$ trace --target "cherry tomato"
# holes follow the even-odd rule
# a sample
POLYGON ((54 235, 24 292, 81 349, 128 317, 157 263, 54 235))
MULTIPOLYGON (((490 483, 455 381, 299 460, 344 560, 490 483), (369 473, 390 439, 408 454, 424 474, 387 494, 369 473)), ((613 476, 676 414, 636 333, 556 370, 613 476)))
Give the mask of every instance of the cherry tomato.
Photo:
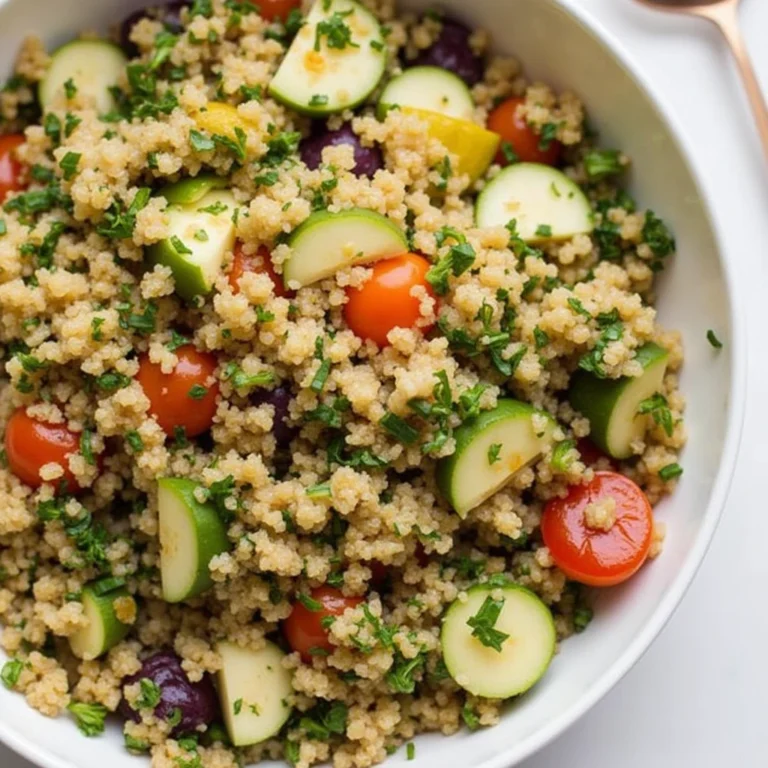
POLYGON ((257 5, 260 10, 260 15, 268 21, 272 21, 276 19, 285 20, 290 12, 294 9, 298 8, 301 4, 301 0, 259 0, 257 5))
POLYGON ((65 425, 47 423, 30 417, 25 409, 21 408, 14 412, 8 421, 5 434, 5 449, 9 468, 22 482, 36 489, 44 482, 40 476, 40 469, 46 464, 54 462, 62 466, 65 474, 55 484, 66 482, 64 490, 75 493, 81 489, 68 466, 68 457, 79 451, 80 434, 70 431, 65 425))
POLYGON ((177 348, 178 363, 171 373, 163 373, 160 365, 151 362, 146 355, 142 356, 137 379, 150 403, 150 412, 167 435, 173 436, 177 427, 184 428, 187 437, 193 437, 208 431, 213 423, 219 386, 212 378, 218 362, 214 355, 198 351, 191 344, 177 348))
POLYGON ((246 273, 254 272, 267 274, 273 282, 275 296, 291 299, 296 293, 286 289, 281 276, 276 273, 273 266, 269 249, 265 246, 261 246, 256 254, 246 255, 243 250, 242 243, 238 242, 235 247, 233 261, 229 276, 229 282, 234 294, 240 293, 240 279, 246 273))
MULTIPOLYGON (((430 296, 435 296, 425 277, 431 265, 424 257, 411 252, 376 263, 373 267, 373 277, 360 288, 351 288, 347 290, 348 301, 344 309, 345 320, 354 333, 362 339, 374 341, 381 348, 389 345, 387 334, 396 327, 413 328, 420 317, 420 299, 411 295, 412 288, 422 285, 430 296)), ((430 328, 425 327, 421 329, 425 334, 430 328)))
MULTIPOLYGON (((521 161, 526 162, 539 163, 553 166, 557 165, 561 153, 562 147, 560 143, 554 140, 550 142, 546 148, 542 148, 542 137, 534 131, 518 113, 518 107, 524 103, 524 98, 512 98, 501 104, 490 114, 488 122, 488 129, 500 135, 503 142, 508 142, 521 161)), ((497 156, 496 161, 504 167, 510 163, 501 149, 497 156)))
POLYGON ((0 203, 4 200, 9 192, 25 189, 24 174, 24 166, 15 158, 15 151, 17 147, 24 143, 25 139, 22 134, 13 134, 0 137, 0 203))
POLYGON ((331 653, 335 647, 329 641, 328 630, 322 624, 322 620, 329 616, 341 616, 347 609, 354 608, 362 602, 362 597, 346 597, 337 589, 327 586, 323 586, 313 589, 309 597, 322 606, 316 610, 311 610, 298 600, 294 605, 290 615, 282 625, 286 639, 293 650, 299 652, 305 662, 309 663, 312 658, 311 649, 321 649, 331 653))
POLYGON ((596 472, 592 481, 584 485, 573 485, 565 498, 556 498, 547 503, 541 523, 542 536, 556 564, 570 579, 592 586, 604 587, 619 584, 634 575, 646 560, 652 542, 653 516, 649 501, 642 491, 633 481, 615 472, 596 472), (587 505, 603 500, 609 496, 616 500, 615 523, 609 530, 590 528, 584 518, 587 505))

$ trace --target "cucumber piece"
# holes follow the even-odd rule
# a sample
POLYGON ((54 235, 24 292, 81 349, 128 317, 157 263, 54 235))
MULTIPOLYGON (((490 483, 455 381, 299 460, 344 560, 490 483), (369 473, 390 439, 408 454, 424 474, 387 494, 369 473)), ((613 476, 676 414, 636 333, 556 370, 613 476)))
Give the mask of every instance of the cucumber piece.
POLYGON ((115 101, 110 91, 111 87, 116 86, 126 67, 127 58, 120 48, 104 40, 76 40, 61 47, 52 54, 48 69, 38 86, 38 98, 43 112, 49 108, 58 94, 64 91, 64 85, 69 79, 73 82, 79 94, 88 96, 94 103, 99 114, 107 114, 115 108, 115 101))
POLYGON ((384 119, 388 111, 394 107, 409 107, 434 112, 448 117, 471 121, 474 115, 475 105, 470 90, 462 79, 448 70, 432 66, 418 66, 406 70, 400 75, 392 79, 383 90, 377 107, 379 119, 384 119))
POLYGON ((195 297, 208 295, 221 271, 227 253, 233 249, 235 241, 235 226, 232 216, 238 205, 230 190, 220 188, 221 180, 217 177, 204 177, 182 181, 159 193, 169 202, 166 212, 169 222, 169 233, 167 238, 147 248, 147 256, 153 263, 166 265, 172 269, 177 294, 189 302, 195 297))
POLYGON ((353 0, 317 0, 307 17, 305 24, 297 34, 270 85, 269 92, 276 99, 292 109, 316 117, 329 115, 359 106, 375 90, 385 71, 387 50, 379 22, 369 11, 353 0), (346 27, 351 36, 351 42, 340 48, 327 46, 330 37, 326 33, 329 24, 346 27))
POLYGON ((121 587, 104 591, 107 580, 102 580, 87 585, 82 589, 81 600, 87 624, 68 638, 72 652, 78 659, 91 660, 98 658, 120 642, 129 632, 131 625, 122 623, 117 617, 114 602, 118 599, 134 600, 125 588, 121 587))
POLYGON ((518 234, 527 243, 568 239, 578 234, 589 234, 595 226, 589 201, 579 187, 563 173, 547 165, 531 163, 519 163, 507 167, 486 186, 476 202, 476 222, 479 227, 488 228, 507 225, 510 220, 516 220, 518 234))
POLYGON ((212 558, 231 549, 226 527, 212 504, 198 502, 193 493, 200 485, 190 480, 178 478, 163 478, 158 481, 159 535, 161 549, 160 564, 163 599, 169 603, 178 603, 198 595, 210 588, 213 584, 208 566, 212 558))
POLYGON ((376 260, 408 252, 407 238, 400 228, 386 217, 373 211, 362 209, 350 209, 336 213, 323 211, 314 213, 291 234, 288 244, 293 252, 283 265, 283 277, 287 285, 303 287, 333 275, 340 269, 350 265, 366 264, 376 260))
MULTIPOLYGON (((164 187, 159 193, 169 204, 186 206, 197 203, 211 191, 216 190, 227 189, 229 185, 229 179, 211 174, 201 174, 164 187)), ((230 217, 232 212, 230 209, 230 217)))
POLYGON ((218 674, 218 685, 221 708, 229 737, 234 747, 247 746, 262 742, 277 734, 290 716, 292 709, 290 698, 293 692, 291 673, 281 665, 285 655, 275 643, 266 640, 266 647, 256 651, 244 649, 229 642, 219 642, 216 649, 222 660, 222 667, 218 674))
POLYGON ((516 584, 510 584, 502 587, 479 585, 468 590, 466 601, 455 600, 445 615, 441 631, 441 644, 444 661, 449 673, 456 683, 473 695, 496 699, 504 699, 519 695, 530 689, 544 675, 554 655, 556 644, 556 631, 551 611, 534 593, 516 584), (478 613, 488 596, 499 599, 499 593, 505 599, 494 628, 510 636, 501 645, 501 652, 484 645, 472 635, 473 629, 466 622, 478 613))
POLYGON ((590 439, 604 452, 616 459, 627 459, 633 455, 632 443, 642 438, 648 426, 648 416, 637 413, 640 403, 661 390, 669 358, 668 352, 655 343, 648 343, 636 351, 636 360, 643 366, 643 373, 637 377, 623 377, 619 379, 601 379, 585 371, 579 371, 573 376, 569 390, 568 399, 572 406, 591 422, 590 439))
POLYGON ((437 482, 442 493, 462 519, 473 509, 495 494, 520 470, 538 459, 553 439, 552 434, 557 423, 550 415, 522 402, 511 399, 501 399, 495 408, 464 424, 455 431, 456 450, 453 455, 440 460, 437 470, 437 482), (546 424, 539 433, 534 430, 533 416, 543 416, 546 424))

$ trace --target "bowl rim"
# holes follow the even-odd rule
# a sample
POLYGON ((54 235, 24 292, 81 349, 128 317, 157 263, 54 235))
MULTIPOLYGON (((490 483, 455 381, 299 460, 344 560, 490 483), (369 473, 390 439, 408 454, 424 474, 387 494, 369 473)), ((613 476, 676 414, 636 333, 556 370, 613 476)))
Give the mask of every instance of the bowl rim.
MULTIPOLYGON (((706 555, 723 514, 730 491, 741 444, 746 408, 747 378, 746 350, 748 329, 743 302, 738 301, 739 290, 734 263, 730 258, 711 193, 704 181, 698 164, 687 142, 681 122, 644 72, 642 67, 626 49, 618 38, 592 13, 579 5, 579 0, 546 0, 565 11, 601 44, 607 48, 645 95, 668 128, 674 145, 692 179, 714 237, 728 297, 731 338, 728 347, 732 381, 727 413, 727 424, 722 456, 699 533, 680 571, 658 605, 651 618, 616 661, 601 674, 572 706, 551 720, 543 727, 491 758, 477 764, 474 768, 510 768, 539 751, 563 733, 598 703, 630 670, 644 655, 671 618, 691 585, 706 555)), ((74 762, 51 753, 43 744, 35 744, 14 732, 8 724, 0 721, 0 741, 23 758, 42 768, 78 768, 74 762)), ((10 0, 0 0, 1 6, 10 0)))

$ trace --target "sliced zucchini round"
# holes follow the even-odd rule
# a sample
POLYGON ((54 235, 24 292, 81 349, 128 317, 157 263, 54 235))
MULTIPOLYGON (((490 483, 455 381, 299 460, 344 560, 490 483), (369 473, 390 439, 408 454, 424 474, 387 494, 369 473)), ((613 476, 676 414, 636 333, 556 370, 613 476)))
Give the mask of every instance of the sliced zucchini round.
POLYGON ((223 180, 213 175, 186 180, 173 185, 160 193, 169 203, 166 212, 169 223, 169 233, 167 238, 150 246, 146 251, 150 261, 170 267, 174 277, 176 293, 185 300, 192 301, 194 297, 208 295, 221 272, 226 255, 233 249, 235 241, 235 225, 232 216, 238 205, 230 190, 221 188, 223 180))
POLYGON ((48 69, 38 86, 38 98, 43 111, 49 108, 57 95, 65 90, 65 83, 71 81, 79 94, 89 97, 93 102, 99 114, 105 114, 115 109, 115 102, 110 89, 117 85, 127 63, 127 58, 119 47, 103 40, 76 40, 57 49, 52 55, 48 69))
POLYGON ((624 377, 617 379, 601 379, 585 371, 578 371, 572 379, 568 399, 572 406, 590 421, 591 428, 590 439, 604 452, 616 459, 627 459, 633 455, 632 444, 643 437, 648 427, 648 416, 639 413, 640 403, 661 390, 669 358, 668 352, 655 343, 648 343, 636 351, 636 360, 643 366, 643 373, 637 377, 624 377))
POLYGON ((233 745, 237 747, 258 744, 276 735, 288 719, 292 710, 290 699, 293 690, 291 673, 281 665, 285 655, 275 643, 266 640, 266 647, 256 651, 244 649, 230 642, 220 642, 216 648, 222 659, 222 667, 218 674, 220 703, 228 734, 233 745))
POLYGON ((534 593, 516 584, 511 584, 501 587, 479 585, 470 589, 466 601, 455 600, 444 617, 441 632, 441 642, 444 661, 449 673, 456 683, 473 695, 496 699, 504 699, 523 694, 539 681, 549 667, 556 648, 556 631, 551 611, 534 593), (500 651, 485 644, 473 634, 474 627, 467 623, 480 613, 488 599, 503 603, 492 629, 509 636, 500 641, 500 651))
POLYGON ((316 117, 328 115, 351 109, 362 103, 375 90, 385 71, 387 54, 387 49, 379 22, 367 9, 352 0, 317 0, 308 15, 305 24, 295 37, 269 87, 270 95, 292 109, 316 117))
POLYGON ((401 254, 408 251, 408 241, 401 229, 386 217, 376 212, 363 209, 351 209, 335 213, 323 211, 314 213, 292 233, 288 242, 293 252, 283 265, 284 283, 303 287, 331 276, 346 266, 370 263, 376 260, 401 254))
POLYGON ((121 641, 129 632, 131 625, 123 623, 117 618, 115 604, 117 599, 134 600, 124 587, 109 589, 108 579, 88 584, 82 589, 81 600, 87 624, 68 638, 71 650, 78 659, 93 660, 101 656, 121 641))
POLYGON ((433 112, 452 118, 471 121, 474 115, 475 105, 470 90, 463 80, 448 70, 432 66, 418 66, 406 70, 387 84, 380 97, 378 108, 379 119, 383 119, 388 111, 396 106, 402 108, 409 107, 433 112))
POLYGON ((556 422, 550 415, 527 404, 513 399, 501 399, 495 408, 464 424, 455 431, 456 449, 454 454, 441 460, 437 469, 437 482, 442 493, 462 519, 473 509, 495 494, 519 471, 538 459, 552 441, 556 422), (544 427, 534 426, 535 421, 543 421, 544 427))
POLYGON ((194 494, 199 485, 191 480, 179 478, 163 478, 158 481, 159 535, 161 549, 160 564, 163 599, 169 603, 178 603, 196 596, 210 588, 213 583, 208 565, 213 557, 229 550, 230 546, 226 527, 212 504, 198 502, 194 494))
POLYGON ((476 202, 476 223, 481 228, 505 226, 512 220, 516 220, 518 234, 527 243, 564 240, 579 234, 589 234, 595 226, 589 201, 578 185, 557 169, 542 164, 530 163, 519 163, 507 167, 486 186, 476 202))

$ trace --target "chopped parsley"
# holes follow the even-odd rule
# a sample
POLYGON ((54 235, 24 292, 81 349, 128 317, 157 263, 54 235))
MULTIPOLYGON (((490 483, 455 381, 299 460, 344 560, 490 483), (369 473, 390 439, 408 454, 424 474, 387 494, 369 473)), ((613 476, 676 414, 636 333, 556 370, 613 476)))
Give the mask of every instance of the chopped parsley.
POLYGON ((316 107, 328 105, 329 99, 328 95, 322 94, 314 94, 311 98, 309 102, 309 107, 316 107))
POLYGON ((92 340, 97 341, 103 341, 103 333, 101 327, 105 323, 105 318, 99 316, 92 318, 91 323, 91 336, 92 340))
POLYGON ((351 29, 343 20, 353 14, 355 10, 351 9, 344 12, 335 12, 328 18, 318 23, 316 29, 315 43, 314 47, 315 51, 321 51, 322 36, 326 37, 326 44, 329 49, 344 50, 347 46, 352 47, 359 48, 359 45, 353 42, 351 29))
POLYGON ((660 393, 656 393, 652 396, 644 400, 639 404, 638 411, 639 414, 650 414, 657 425, 662 427, 667 436, 671 437, 674 431, 674 422, 670 408, 666 397, 660 393))
POLYGON ((63 172, 63 176, 65 180, 69 180, 73 178, 77 172, 79 162, 82 156, 80 153, 71 152, 67 152, 60 162, 59 165, 63 172))
POLYGON ((398 651, 395 656, 395 660, 392 666, 386 675, 386 680, 390 688, 394 693, 409 694, 413 694, 415 690, 416 682, 413 675, 419 670, 423 668, 425 664, 425 656, 421 653, 411 659, 406 659, 398 651))
POLYGON ((723 344, 716 335, 714 331, 710 329, 707 332, 707 339, 710 345, 714 348, 719 350, 723 348, 723 344))
POLYGON ((509 141, 502 141, 501 146, 501 152, 507 164, 510 165, 515 164, 520 162, 520 158, 509 141))
POLYGON ((662 468, 659 472, 659 477, 665 482, 680 477, 683 473, 683 468, 677 463, 672 463, 662 468))
POLYGON ((545 152, 549 150, 553 141, 555 140, 560 126, 555 123, 549 122, 542 125, 538 147, 541 151, 545 152))
POLYGON ((491 648, 500 653, 502 649, 502 644, 509 638, 508 634, 494 628, 505 602, 505 598, 496 601, 492 596, 488 595, 478 612, 467 620, 467 624, 473 629, 472 636, 477 638, 484 646, 491 648))
POLYGON ((380 426, 388 432, 400 442, 408 445, 412 445, 418 440, 419 432, 400 417, 393 413, 389 412, 379 421, 380 426))
POLYGON ((601 334, 594 348, 581 357, 579 364, 580 368, 594 374, 599 378, 605 378, 606 374, 603 365, 603 357, 605 350, 610 343, 620 340, 623 336, 623 325, 620 321, 618 312, 614 310, 609 313, 602 313, 597 317, 597 321, 602 330, 601 334))
POLYGON ((198 130, 192 129, 190 132, 190 143, 195 152, 206 152, 215 150, 216 145, 212 138, 198 130))
POLYGON ((131 430, 125 434, 125 439, 128 444, 135 453, 139 453, 143 451, 145 446, 141 437, 136 430, 131 430))
POLYGON ((140 694, 132 706, 135 709, 147 709, 154 710, 160 702, 161 698, 161 689, 154 681, 149 678, 142 678, 139 682, 140 690, 140 694))
POLYGON ((676 247, 675 240, 668 227, 660 218, 655 215, 653 211, 648 211, 645 220, 642 232, 643 239, 649 246, 657 260, 650 265, 653 269, 657 270, 661 268, 662 264, 661 260, 675 251, 676 247))
POLYGON ((188 396, 193 399, 198 400, 203 399, 208 393, 208 389, 204 386, 199 384, 195 384, 189 389, 188 396))
POLYGON ((502 448, 502 444, 492 444, 489 448, 487 453, 489 465, 492 465, 500 461, 500 453, 502 448))
POLYGON ((551 225, 545 224, 539 224, 535 232, 536 236, 541 237, 548 238, 552 236, 552 229, 551 225))
POLYGON ((323 604, 319 601, 318 601, 303 593, 297 593, 297 599, 305 608, 311 612, 320 612, 323 608, 323 604))
POLYGON ((79 442, 80 452, 88 465, 95 466, 96 460, 93 453, 92 444, 92 433, 90 429, 87 428, 82 431, 79 442))
POLYGON ((265 387, 273 383, 275 379, 274 373, 270 371, 264 371, 254 374, 249 374, 244 371, 234 362, 230 362, 225 367, 222 375, 224 380, 230 382, 234 389, 239 390, 248 390, 257 387, 265 387))
POLYGON ((147 187, 142 187, 138 191, 130 205, 126 208, 119 200, 115 200, 106 211, 102 220, 96 227, 97 233, 107 238, 114 239, 124 239, 132 236, 138 212, 148 205, 151 195, 151 189, 147 187))
POLYGON ((178 254, 183 255, 193 254, 193 251, 187 247, 179 237, 175 235, 170 237, 170 241, 172 245, 178 254))
POLYGON ((92 737, 97 736, 103 733, 105 729, 105 721, 108 710, 105 706, 97 703, 90 704, 73 700, 66 708, 74 715, 78 729, 87 737, 92 737))
POLYGON ((448 239, 456 242, 451 246, 447 254, 439 259, 426 274, 426 279, 438 295, 446 295, 449 290, 449 278, 451 274, 455 277, 459 277, 472 267, 475 261, 476 255, 474 248, 467 240, 465 235, 450 227, 443 227, 436 235, 436 243, 438 248, 442 248, 448 239))
POLYGON ((173 330, 171 332, 171 341, 165 345, 169 351, 174 352, 182 346, 186 345, 191 343, 190 339, 180 334, 177 331, 173 330))
POLYGON ((327 741, 334 735, 344 735, 347 726, 348 712, 347 705, 338 701, 332 703, 321 702, 303 715, 299 722, 299 726, 305 733, 308 739, 323 741, 327 741))
POLYGON ((66 98, 69 100, 73 99, 77 93, 77 88, 72 78, 68 78, 64 83, 64 87, 66 98))
POLYGON ((588 178, 592 181, 597 181, 612 176, 618 175, 622 173, 624 169, 621 159, 621 153, 617 150, 602 150, 592 149, 587 152, 583 158, 584 166, 588 178))
POLYGON ((5 687, 8 689, 13 689, 18 681, 24 666, 24 663, 20 660, 16 659, 12 659, 5 662, 0 673, 0 679, 5 687))

